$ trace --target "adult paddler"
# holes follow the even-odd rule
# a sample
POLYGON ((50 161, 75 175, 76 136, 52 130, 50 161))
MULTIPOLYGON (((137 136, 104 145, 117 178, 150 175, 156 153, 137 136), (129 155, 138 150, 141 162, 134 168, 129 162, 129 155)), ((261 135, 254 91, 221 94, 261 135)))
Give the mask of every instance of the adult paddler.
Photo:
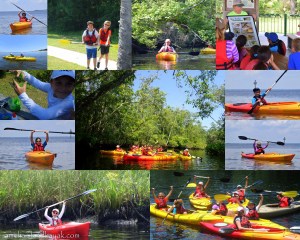
POLYGON ((82 37, 82 44, 83 42, 86 46, 87 60, 87 68, 89 71, 90 67, 90 60, 93 59, 94 70, 98 70, 96 68, 97 52, 97 48, 99 35, 97 31, 94 27, 94 23, 92 21, 88 21, 87 24, 87 28, 88 29, 84 30, 82 37))

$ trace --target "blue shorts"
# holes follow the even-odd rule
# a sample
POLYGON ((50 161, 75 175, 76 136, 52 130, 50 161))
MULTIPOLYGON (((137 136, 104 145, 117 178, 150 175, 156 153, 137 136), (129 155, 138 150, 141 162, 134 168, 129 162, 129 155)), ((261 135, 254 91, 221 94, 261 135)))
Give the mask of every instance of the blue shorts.
POLYGON ((92 48, 94 49, 86 49, 87 55, 87 59, 96 58, 97 58, 97 48, 92 48))

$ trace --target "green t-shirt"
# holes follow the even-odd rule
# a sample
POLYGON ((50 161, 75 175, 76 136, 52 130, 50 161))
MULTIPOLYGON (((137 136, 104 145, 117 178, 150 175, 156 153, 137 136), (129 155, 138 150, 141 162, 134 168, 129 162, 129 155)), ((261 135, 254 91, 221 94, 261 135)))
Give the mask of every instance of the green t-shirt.
POLYGON ((243 11, 239 14, 235 13, 237 12, 232 11, 228 13, 227 16, 248 16, 248 13, 244 11, 243 11))

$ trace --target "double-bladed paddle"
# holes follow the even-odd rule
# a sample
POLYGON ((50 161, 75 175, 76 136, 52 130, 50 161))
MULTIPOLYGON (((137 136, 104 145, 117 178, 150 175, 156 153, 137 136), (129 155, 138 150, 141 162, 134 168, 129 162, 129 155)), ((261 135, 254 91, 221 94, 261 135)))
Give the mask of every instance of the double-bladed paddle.
MULTIPOLYGON (((24 131, 31 131, 29 132, 33 131, 38 132, 44 132, 48 130, 31 130, 25 129, 9 128, 4 128, 4 130, 9 130, 24 131)), ((66 134, 74 134, 76 133, 71 131, 67 132, 61 132, 51 131, 47 131, 50 133, 66 134)))
POLYGON ((88 190, 82 193, 77 195, 64 200, 43 208, 36 210, 32 212, 21 215, 14 219, 14 221, 20 220, 21 219, 27 217, 32 214, 45 209, 51 207, 58 205, 62 203, 78 197, 89 194, 96 191, 98 189, 90 189, 92 190, 88 190))
POLYGON ((260 189, 251 189, 252 192, 257 193, 274 193, 279 194, 280 192, 283 196, 290 197, 295 197, 299 195, 298 191, 288 191, 284 192, 278 191, 262 190, 260 189))
MULTIPOLYGON (((276 84, 282 77, 287 71, 286 69, 281 75, 271 87, 272 88, 268 89, 265 93, 265 96, 260 99, 263 99, 269 92, 276 84)), ((248 112, 248 114, 252 114, 252 113, 257 106, 258 106, 260 102, 257 101, 248 112)))
MULTIPOLYGON (((243 136, 238 136, 239 139, 244 140, 254 140, 259 141, 256 139, 250 138, 243 136)), ((274 143, 278 145, 282 145, 281 146, 285 145, 285 143, 280 141, 275 142, 269 141, 267 142, 272 143, 274 143)))

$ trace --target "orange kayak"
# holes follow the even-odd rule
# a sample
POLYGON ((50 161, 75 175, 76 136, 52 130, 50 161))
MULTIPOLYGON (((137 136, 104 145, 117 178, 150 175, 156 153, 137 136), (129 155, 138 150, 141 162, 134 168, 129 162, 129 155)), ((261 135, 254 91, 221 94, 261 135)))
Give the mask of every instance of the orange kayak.
POLYGON ((12 24, 11 22, 10 27, 13 32, 16 31, 23 29, 30 28, 32 27, 32 22, 15 22, 13 23, 12 24))
POLYGON ((45 165, 52 165, 55 157, 57 155, 47 151, 30 151, 25 154, 25 158, 30 162, 37 163, 45 165))

